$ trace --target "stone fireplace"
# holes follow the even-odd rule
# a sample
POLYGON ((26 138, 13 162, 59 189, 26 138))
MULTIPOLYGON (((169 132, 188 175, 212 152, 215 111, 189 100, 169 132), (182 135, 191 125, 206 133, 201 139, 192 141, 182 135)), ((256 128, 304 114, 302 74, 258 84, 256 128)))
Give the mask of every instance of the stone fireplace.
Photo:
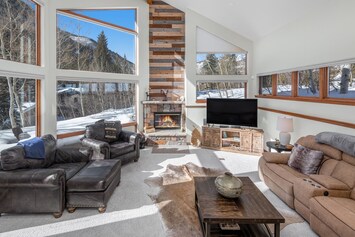
POLYGON ((180 129, 181 127, 181 113, 179 112, 155 112, 154 115, 154 128, 157 129, 180 129))
POLYGON ((185 130, 186 126, 185 105, 183 101, 143 101, 143 107, 144 131, 148 139, 148 145, 167 144, 186 144, 186 135, 185 130))

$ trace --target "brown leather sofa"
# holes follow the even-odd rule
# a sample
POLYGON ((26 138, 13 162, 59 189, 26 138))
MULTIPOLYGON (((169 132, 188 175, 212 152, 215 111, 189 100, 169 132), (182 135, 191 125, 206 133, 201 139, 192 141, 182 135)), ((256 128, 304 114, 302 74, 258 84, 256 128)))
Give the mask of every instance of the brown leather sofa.
POLYGON ((314 136, 308 136, 299 138, 297 143, 313 150, 318 150, 323 152, 323 157, 322 162, 317 174, 307 175, 300 173, 287 165, 291 153, 275 153, 265 152, 259 161, 259 176, 276 195, 281 199, 290 207, 294 209, 307 220, 314 231, 321 236, 325 236, 330 237, 334 236, 349 237, 355 236, 355 157, 347 154, 329 145, 317 143, 314 136))
POLYGON ((73 212, 76 207, 95 207, 99 209, 99 212, 104 212, 108 201, 117 185, 119 184, 121 175, 121 160, 90 160, 91 154, 91 149, 85 148, 80 151, 76 148, 57 148, 55 138, 51 135, 46 135, 42 137, 44 142, 45 150, 45 158, 41 160, 33 159, 26 159, 24 148, 19 145, 0 151, 0 215, 3 213, 52 213, 57 218, 61 216, 65 207, 67 207, 69 212, 73 212))

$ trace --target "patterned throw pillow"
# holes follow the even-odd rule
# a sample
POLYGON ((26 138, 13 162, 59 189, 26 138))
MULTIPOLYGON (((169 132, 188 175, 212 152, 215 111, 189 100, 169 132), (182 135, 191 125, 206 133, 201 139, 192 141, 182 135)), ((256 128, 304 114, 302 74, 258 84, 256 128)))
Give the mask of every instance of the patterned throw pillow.
POLYGON ((105 140, 109 142, 112 142, 117 140, 122 128, 121 125, 120 121, 105 121, 105 140))
POLYGON ((292 150, 290 158, 288 162, 288 165, 298 171, 304 174, 316 174, 319 167, 321 163, 323 156, 323 152, 309 149, 299 144, 295 144, 294 148, 292 150))

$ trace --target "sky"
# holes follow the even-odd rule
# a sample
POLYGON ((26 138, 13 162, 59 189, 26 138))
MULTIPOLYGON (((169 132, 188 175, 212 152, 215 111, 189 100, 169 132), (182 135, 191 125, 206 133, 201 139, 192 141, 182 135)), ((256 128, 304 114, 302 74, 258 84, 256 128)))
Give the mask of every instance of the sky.
MULTIPOLYGON (((112 51, 116 52, 122 56, 126 55, 127 59, 132 62, 136 64, 135 39, 135 35, 98 25, 59 14, 57 16, 57 26, 62 30, 64 30, 76 35, 78 34, 78 27, 80 24, 80 35, 90 38, 96 41, 99 34, 104 31, 108 41, 108 48, 112 51)), ((74 12, 93 18, 110 23, 125 27, 130 29, 135 30, 136 20, 136 9, 125 9, 123 10, 75 10, 74 12)))

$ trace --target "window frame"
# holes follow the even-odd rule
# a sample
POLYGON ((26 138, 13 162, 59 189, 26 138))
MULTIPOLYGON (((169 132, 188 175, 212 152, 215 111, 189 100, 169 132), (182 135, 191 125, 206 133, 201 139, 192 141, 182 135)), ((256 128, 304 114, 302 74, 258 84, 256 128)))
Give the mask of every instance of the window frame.
MULTIPOLYGON (((295 101, 310 102, 318 103, 335 104, 342 105, 355 106, 355 98, 351 99, 347 98, 332 98, 328 97, 329 77, 329 66, 337 65, 333 63, 328 65, 323 65, 319 67, 312 67, 304 69, 290 71, 292 72, 292 85, 291 96, 285 96, 277 95, 276 91, 277 87, 277 81, 278 73, 266 74, 260 75, 258 76, 259 84, 259 94, 254 97, 259 98, 274 99, 295 101), (315 97, 311 97, 301 96, 298 95, 298 79, 299 75, 298 72, 302 70, 312 69, 317 68, 319 69, 319 96, 315 97), (261 84, 260 77, 268 75, 272 75, 272 88, 273 92, 272 95, 261 94, 261 84)), ((341 62, 342 64, 348 62, 341 62)))
POLYGON ((35 64, 30 64, 13 61, 8 60, 0 59, 0 75, 7 75, 13 77, 33 79, 35 80, 35 99, 36 103, 35 112, 35 135, 38 137, 42 135, 42 131, 41 100, 42 91, 41 89, 42 85, 41 80, 44 79, 45 70, 42 66, 42 23, 42 12, 43 2, 36 0, 28 0, 35 4, 35 26, 36 48, 36 60, 35 64))

